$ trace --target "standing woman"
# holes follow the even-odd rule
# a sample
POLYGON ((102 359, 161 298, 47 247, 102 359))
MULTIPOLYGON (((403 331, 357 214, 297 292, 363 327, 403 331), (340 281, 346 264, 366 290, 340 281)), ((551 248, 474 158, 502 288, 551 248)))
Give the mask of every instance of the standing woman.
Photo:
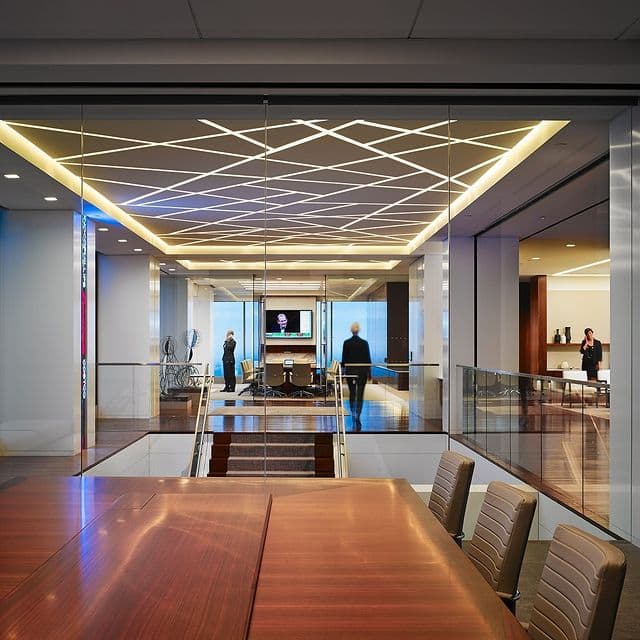
POLYGON ((590 327, 584 330, 585 337, 582 341, 580 349, 582 356, 582 370, 586 371, 588 380, 597 380, 597 372, 600 367, 602 359, 602 345, 600 341, 594 338, 594 332, 590 327))
POLYGON ((223 357, 222 357, 225 386, 222 391, 227 392, 235 392, 236 377, 235 376, 235 360, 234 351, 236 346, 236 342, 234 338, 234 334, 233 330, 228 330, 226 336, 223 346, 223 357))

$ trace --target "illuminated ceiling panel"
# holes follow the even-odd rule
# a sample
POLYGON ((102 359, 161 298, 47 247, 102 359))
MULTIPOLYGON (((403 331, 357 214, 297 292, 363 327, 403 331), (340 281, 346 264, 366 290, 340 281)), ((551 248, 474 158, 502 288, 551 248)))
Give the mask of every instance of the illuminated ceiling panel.
POLYGON ((305 120, 275 121, 264 128, 259 121, 85 121, 83 155, 79 155, 81 130, 79 122, 8 122, 9 126, 53 157, 57 162, 79 176, 159 240, 158 244, 172 253, 209 254, 263 245, 326 247, 329 255, 333 247, 348 244, 361 254, 368 247, 406 248, 453 201, 495 166, 536 127, 537 122, 461 122, 375 121, 358 119, 349 121, 305 120))

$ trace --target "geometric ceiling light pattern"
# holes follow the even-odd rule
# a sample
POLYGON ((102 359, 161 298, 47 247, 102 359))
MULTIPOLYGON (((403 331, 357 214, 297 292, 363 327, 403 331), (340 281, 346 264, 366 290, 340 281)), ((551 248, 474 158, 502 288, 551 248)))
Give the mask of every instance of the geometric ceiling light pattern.
POLYGON ((81 174, 90 185, 177 253, 232 253, 241 249, 254 253, 267 242, 268 247, 307 246, 340 246, 356 254, 372 246, 391 251, 404 248, 441 215, 451 201, 465 194, 539 124, 534 122, 347 120, 294 120, 271 122, 266 127, 258 121, 199 120, 127 121, 85 121, 82 154, 79 139, 82 131, 77 123, 53 122, 5 122, 77 176, 81 174))

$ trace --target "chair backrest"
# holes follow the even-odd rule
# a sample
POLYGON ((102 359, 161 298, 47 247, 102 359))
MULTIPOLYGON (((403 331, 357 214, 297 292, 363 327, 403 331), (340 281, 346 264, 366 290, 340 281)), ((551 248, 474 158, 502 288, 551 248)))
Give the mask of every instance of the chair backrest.
POLYGON ((512 599, 516 596, 519 576, 537 500, 531 492, 525 492, 503 482, 494 481, 489 484, 468 550, 469 557, 492 588, 503 598, 512 599))
POLYGON ((563 640, 567 638, 579 640, 610 640, 614 624, 626 569, 626 561, 623 553, 614 546, 572 526, 558 525, 551 543, 534 603, 529 628, 529 636, 535 640, 563 640))
POLYGON ((251 377, 253 373, 253 369, 252 364, 250 360, 245 359, 240 362, 244 382, 248 382, 251 377))
POLYGON ((308 363, 294 363, 293 366, 291 379, 291 383, 296 386, 302 387, 311 385, 312 380, 311 375, 311 371, 310 367, 308 363))
POLYGON ((281 386, 284 382, 284 369, 282 363, 276 364, 265 364, 265 384, 272 387, 281 386))
POLYGON ((572 369, 574 370, 563 370, 562 374, 563 379, 567 379, 577 381, 588 381, 587 372, 582 370, 572 369))
POLYGON ((327 378, 330 380, 334 380, 338 372, 338 366, 339 364, 337 360, 333 360, 330 365, 327 369, 327 378))
POLYGON ((601 382, 605 382, 609 384, 610 384, 610 369, 599 369, 597 372, 597 380, 601 382))
POLYGON ((464 517, 475 461, 452 451, 445 451, 441 456, 433 486, 429 503, 429 508, 451 536, 457 538, 461 536, 464 517))

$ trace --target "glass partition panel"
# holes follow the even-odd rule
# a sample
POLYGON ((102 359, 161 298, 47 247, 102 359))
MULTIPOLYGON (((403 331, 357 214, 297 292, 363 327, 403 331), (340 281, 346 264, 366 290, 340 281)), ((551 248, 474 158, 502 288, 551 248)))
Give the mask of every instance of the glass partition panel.
POLYGON ((0 365, 0 478, 78 474, 81 470, 83 452, 94 445, 93 415, 91 410, 93 380, 87 377, 86 358, 93 359, 92 351, 85 348, 90 337, 84 310, 93 303, 92 268, 94 229, 84 216, 81 199, 81 171, 76 162, 81 156, 81 109, 79 105, 45 105, 0 105, 0 347, 2 354, 0 365))
MULTIPOLYGON (((264 105, 211 105, 199 106, 146 105, 92 106, 84 108, 82 153, 73 160, 82 170, 84 207, 97 226, 97 312, 95 320, 98 350, 97 433, 114 442, 123 434, 145 429, 166 456, 183 456, 182 446, 191 438, 201 464, 188 468, 187 474, 224 476, 235 472, 263 473, 265 450, 255 451, 249 468, 243 470, 233 456, 218 456, 216 446, 229 450, 229 439, 213 440, 215 433, 260 430, 251 393, 240 394, 246 387, 259 387, 259 298, 256 294, 257 279, 262 277, 263 247, 264 105)), ((178 472, 174 463, 166 468, 167 476, 178 472)))
POLYGON ((608 415, 607 401, 609 386, 605 383, 592 383, 570 376, 561 379, 458 366, 458 374, 463 391, 461 401, 462 429, 452 437, 483 455, 530 485, 541 490, 605 527, 609 525, 608 507, 609 501, 608 484, 603 477, 603 467, 607 469, 608 453, 602 431, 596 428, 608 415))
MULTIPOLYGON (((586 395, 571 407, 568 383, 552 380, 576 373, 594 382, 610 373, 609 218, 609 120, 616 110, 579 107, 452 105, 451 110, 451 205, 450 242, 452 279, 450 314, 452 320, 451 365, 470 364, 498 374, 485 373, 484 397, 476 403, 476 411, 483 407, 488 453, 526 475, 531 473, 585 511, 587 495, 602 517, 608 498, 609 452, 609 416, 600 415, 600 406, 587 384, 579 385, 586 395), (470 308, 465 298, 473 297, 473 316, 464 312, 470 308), (536 167, 549 167, 543 175, 536 167), (583 479, 582 472, 590 466, 590 471, 583 479)), ((455 406, 464 406, 462 396, 455 406)))

